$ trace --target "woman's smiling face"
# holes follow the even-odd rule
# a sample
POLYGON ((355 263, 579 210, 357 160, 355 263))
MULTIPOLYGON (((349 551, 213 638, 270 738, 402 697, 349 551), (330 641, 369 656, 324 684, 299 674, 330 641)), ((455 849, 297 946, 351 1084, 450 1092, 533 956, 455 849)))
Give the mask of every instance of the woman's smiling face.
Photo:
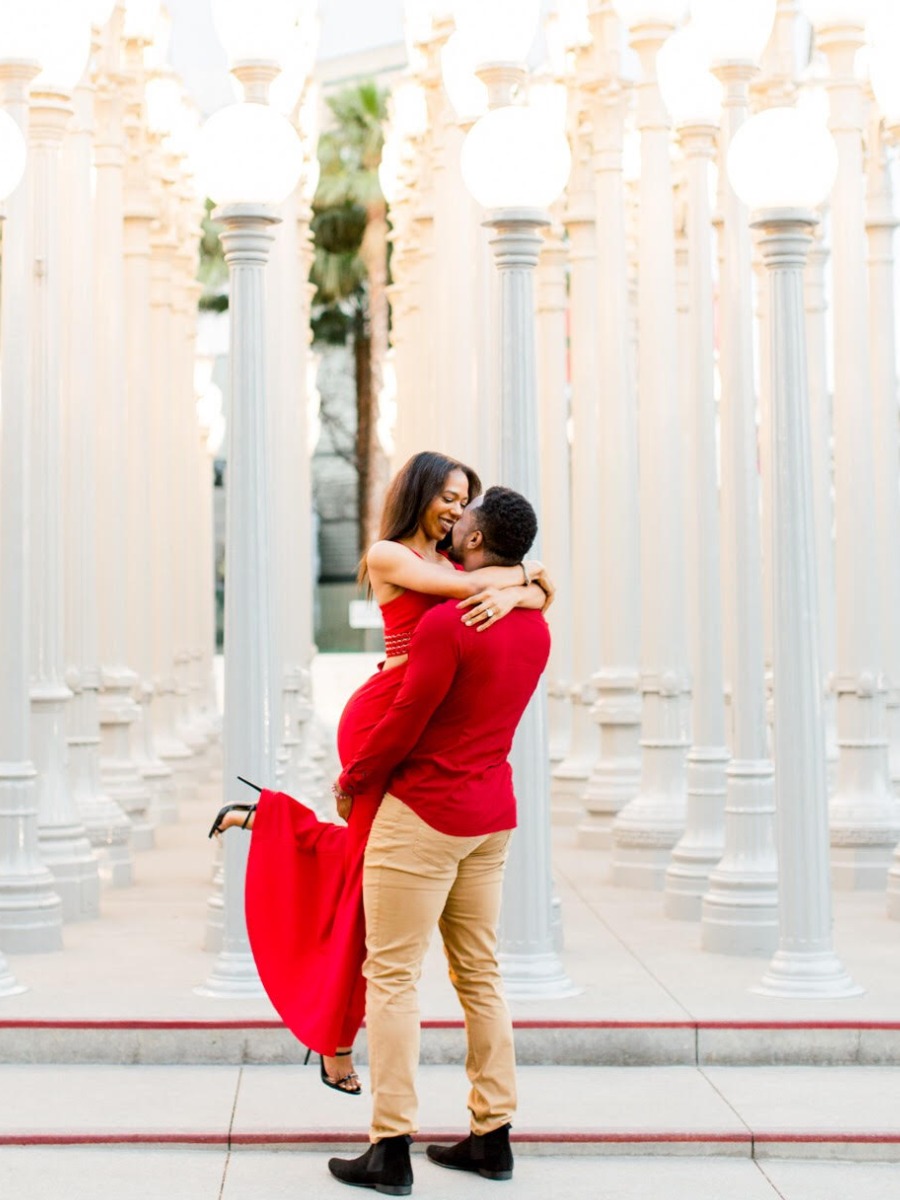
POLYGON ((465 473, 458 468, 451 471, 446 477, 442 490, 430 501, 420 520, 420 527, 429 539, 441 541, 449 535, 469 501, 469 483, 465 473))

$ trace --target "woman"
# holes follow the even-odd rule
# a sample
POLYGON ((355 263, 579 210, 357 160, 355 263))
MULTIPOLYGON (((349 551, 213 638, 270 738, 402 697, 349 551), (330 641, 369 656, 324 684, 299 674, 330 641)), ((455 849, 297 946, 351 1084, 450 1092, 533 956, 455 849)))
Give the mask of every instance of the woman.
MULTIPOLYGON (((382 796, 356 795, 346 827, 319 821, 308 808, 286 795, 264 791, 256 811, 224 812, 213 827, 217 832, 235 824, 254 829, 247 870, 246 905, 249 936, 260 977, 276 1010, 301 1042, 320 1054, 323 1083, 354 1095, 361 1091, 350 1058, 352 1043, 364 1016, 365 984, 361 970, 366 951, 362 896, 362 864, 368 833, 382 796)), ((346 767, 390 706, 403 681, 408 648, 418 620, 430 607, 450 597, 461 600, 461 620, 485 629, 518 605, 540 609, 547 603, 542 585, 531 586, 532 572, 541 572, 540 564, 485 568, 469 573, 454 567, 441 549, 468 502, 481 492, 480 480, 473 470, 432 451, 411 457, 392 482, 385 499, 379 538, 361 562, 359 579, 371 588, 384 618, 386 657, 379 670, 354 693, 343 710, 337 733, 339 758, 346 767)))

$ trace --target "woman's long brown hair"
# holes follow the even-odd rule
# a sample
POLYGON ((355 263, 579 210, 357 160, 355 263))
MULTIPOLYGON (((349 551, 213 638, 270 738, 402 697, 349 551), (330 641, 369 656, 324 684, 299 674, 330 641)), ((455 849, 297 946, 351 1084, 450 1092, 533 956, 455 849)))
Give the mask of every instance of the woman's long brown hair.
MULTIPOLYGON (((450 473, 455 470, 463 471, 469 482, 469 501, 481 493, 482 485, 479 476, 472 468, 437 452, 423 451, 411 457, 391 481, 385 497, 379 532, 379 540, 397 540, 414 535, 429 504, 443 489, 450 473)), ((358 580, 360 584, 369 582, 365 554, 359 563, 358 580)))

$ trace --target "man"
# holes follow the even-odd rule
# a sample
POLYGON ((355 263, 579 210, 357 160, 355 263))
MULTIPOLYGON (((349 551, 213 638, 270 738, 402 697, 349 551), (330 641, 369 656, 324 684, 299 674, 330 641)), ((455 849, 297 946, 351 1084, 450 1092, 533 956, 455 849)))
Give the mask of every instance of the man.
MULTIPOLYGON (((482 632, 461 622, 455 601, 436 605, 422 618, 415 633, 404 682, 393 707, 372 733, 360 755, 341 775, 335 791, 340 796, 376 786, 386 793, 371 830, 365 857, 364 896, 367 932, 366 1015, 373 1100, 370 1149, 356 1160, 331 1159, 328 1168, 339 1181, 393 1195, 409 1195, 413 1182, 408 1145, 417 1128, 416 1075, 420 1033, 417 988, 423 957, 435 927, 440 927, 454 986, 465 1011, 471 1133, 452 1148, 428 1146, 427 1155, 438 1164, 495 1179, 511 1179, 510 1123, 516 1107, 515 1064, 512 1024, 502 993, 495 949, 503 871, 516 812, 508 755, 516 727, 546 665, 551 643, 542 613, 518 608, 482 632)), ((454 556, 468 569, 521 562, 534 540, 538 522, 526 499, 507 488, 492 488, 463 512, 452 533, 454 556)))

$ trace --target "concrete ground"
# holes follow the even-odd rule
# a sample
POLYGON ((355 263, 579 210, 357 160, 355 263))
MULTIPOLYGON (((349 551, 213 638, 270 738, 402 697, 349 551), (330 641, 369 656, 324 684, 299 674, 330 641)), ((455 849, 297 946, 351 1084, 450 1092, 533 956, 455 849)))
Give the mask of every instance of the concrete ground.
MULTIPOLYGON (((522 1066, 516 1174, 509 1196, 668 1199, 895 1200, 900 1187, 900 925, 887 919, 882 894, 835 894, 836 951, 865 994, 843 1001, 775 1000, 752 992, 766 961, 703 953, 697 924, 666 919, 661 894, 611 886, 607 852, 579 848, 572 826, 554 829, 554 875, 563 910, 565 969, 580 991, 572 998, 512 1003, 522 1066)), ((10 965, 27 992, 0 1000, 0 1196, 104 1200, 109 1196, 245 1200, 342 1195, 325 1170, 329 1153, 354 1155, 365 1138, 368 1103, 324 1090, 265 998, 212 1000, 194 992, 210 973, 215 957, 202 950, 216 852, 205 836, 220 795, 209 785, 172 824, 157 829, 157 848, 137 855, 133 887, 103 890, 101 920, 66 926, 64 953, 10 957, 10 965)), ((423 1136, 451 1137, 466 1121, 460 1014, 438 945, 431 947, 420 991, 425 1028, 421 1082, 423 1136)), ((317 664, 324 717, 330 722, 372 659, 338 659, 317 664)), ((493 1184, 441 1170, 416 1153, 416 1193, 437 1199, 492 1193, 493 1184)), ((358 1047, 365 1082, 365 1037, 358 1047)))

